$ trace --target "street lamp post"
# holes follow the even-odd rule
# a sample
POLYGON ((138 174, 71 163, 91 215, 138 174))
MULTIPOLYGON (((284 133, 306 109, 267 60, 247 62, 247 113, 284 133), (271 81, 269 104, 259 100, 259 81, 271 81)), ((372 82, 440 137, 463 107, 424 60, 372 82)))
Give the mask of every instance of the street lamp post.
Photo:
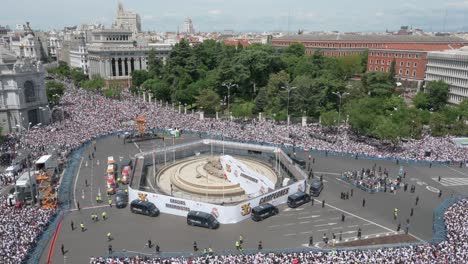
POLYGON ((339 92, 331 92, 334 94, 338 96, 339 98, 339 109, 338 124, 338 128, 341 121, 340 116, 341 118, 341 109, 342 97, 350 94, 346 92, 343 93, 339 92))
POLYGON ((238 85, 236 84, 234 84, 230 82, 228 83, 223 83, 222 86, 225 86, 228 90, 227 104, 228 110, 228 114, 230 111, 230 88, 233 87, 238 87, 238 85))
POLYGON ((292 87, 288 85, 284 86, 281 87, 281 88, 286 90, 288 94, 287 105, 287 124, 289 127, 289 120, 290 122, 289 115, 289 109, 290 93, 291 91, 297 88, 298 87, 292 87))

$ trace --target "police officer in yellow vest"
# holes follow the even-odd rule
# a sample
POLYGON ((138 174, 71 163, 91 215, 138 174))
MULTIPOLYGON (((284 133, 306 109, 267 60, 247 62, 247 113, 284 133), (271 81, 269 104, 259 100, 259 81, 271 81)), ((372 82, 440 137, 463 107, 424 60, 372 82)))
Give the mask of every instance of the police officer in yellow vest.
POLYGON ((236 249, 239 250, 240 250, 240 242, 238 241, 236 241, 235 244, 236 249))
POLYGON ((103 220, 106 220, 107 215, 106 212, 102 212, 102 216, 103 220))
POLYGON ((83 233, 85 231, 85 227, 83 223, 80 223, 80 226, 83 233))

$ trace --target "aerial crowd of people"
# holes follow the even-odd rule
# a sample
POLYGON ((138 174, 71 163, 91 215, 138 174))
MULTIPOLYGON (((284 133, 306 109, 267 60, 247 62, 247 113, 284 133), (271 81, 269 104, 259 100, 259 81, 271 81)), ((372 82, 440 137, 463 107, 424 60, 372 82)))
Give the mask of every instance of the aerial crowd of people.
MULTIPOLYGON (((344 126, 337 134, 329 135, 318 125, 300 126, 255 119, 248 122, 239 122, 209 118, 201 120, 197 113, 179 111, 165 104, 145 102, 127 94, 120 100, 114 100, 76 87, 68 81, 63 82, 68 86, 61 99, 59 107, 63 114, 55 122, 32 129, 8 135, 7 140, 0 144, 1 152, 12 152, 26 148, 33 157, 39 157, 51 149, 64 156, 85 142, 107 134, 136 129, 132 121, 139 116, 144 116, 148 127, 156 129, 179 128, 184 131, 190 131, 220 136, 234 140, 293 146, 335 153, 334 152, 396 159, 435 162, 465 162, 468 158, 468 149, 457 148, 449 136, 438 138, 427 136, 419 140, 410 140, 396 151, 384 151, 364 142, 357 142, 349 137, 350 129, 344 126), (429 157, 427 151, 433 153, 429 157)), ((294 263, 295 258, 300 263, 321 263, 328 262, 345 263, 361 261, 368 263, 431 263, 457 260, 468 259, 467 228, 456 224, 467 222, 468 200, 464 200, 448 210, 445 215, 448 231, 448 240, 436 246, 428 245, 412 247, 382 249, 371 251, 338 251, 329 253, 311 252, 304 253, 236 255, 165 259, 118 258, 93 258, 90 263, 294 263)), ((0 195, 0 263, 19 263, 26 258, 29 249, 34 246, 37 237, 48 224, 49 220, 56 212, 32 207, 19 208, 6 206, 6 197, 0 195)), ((0 178, 0 184, 7 185, 14 183, 14 175, 6 179, 3 174, 0 178)))
POLYGON ((49 209, 42 209, 38 207, 25 207, 7 206, 7 196, 3 195, 0 198, 0 263, 11 264, 21 263, 26 258, 29 251, 35 245, 37 237, 49 224, 51 217, 55 214, 55 210, 49 209))

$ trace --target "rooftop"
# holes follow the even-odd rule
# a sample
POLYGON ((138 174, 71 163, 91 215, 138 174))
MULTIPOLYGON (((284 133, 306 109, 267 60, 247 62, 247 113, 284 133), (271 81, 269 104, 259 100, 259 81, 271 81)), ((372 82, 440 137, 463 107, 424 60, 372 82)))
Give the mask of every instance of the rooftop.
POLYGON ((366 35, 350 34, 329 34, 325 35, 309 34, 304 35, 292 35, 275 38, 273 40, 285 40, 308 41, 371 41, 404 42, 446 42, 450 41, 455 42, 461 42, 468 43, 468 41, 458 37, 448 36, 431 36, 409 35, 384 35, 370 34, 366 35))
POLYGON ((451 44, 414 44, 394 43, 390 43, 392 44, 388 44, 384 46, 386 47, 372 48, 368 50, 397 50, 418 51, 439 51, 450 50, 454 49, 455 50, 460 48, 464 46, 463 45, 459 43, 451 44))

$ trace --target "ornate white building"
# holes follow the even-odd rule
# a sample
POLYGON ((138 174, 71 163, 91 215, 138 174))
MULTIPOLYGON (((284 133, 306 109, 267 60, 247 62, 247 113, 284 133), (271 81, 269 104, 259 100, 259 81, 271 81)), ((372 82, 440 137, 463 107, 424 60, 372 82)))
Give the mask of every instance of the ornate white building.
POLYGON ((189 34, 194 34, 195 32, 192 20, 190 17, 189 18, 188 16, 184 22, 184 33, 189 34))
POLYGON ((120 83, 125 86, 130 85, 131 73, 135 70, 147 70, 147 53, 150 49, 146 46, 142 47, 138 47, 135 41, 132 40, 132 32, 128 30, 112 29, 100 29, 92 31, 92 41, 88 48, 88 53, 89 69, 88 74, 90 78, 95 75, 98 75, 105 78, 107 87, 111 82, 120 83))
POLYGON ((115 22, 112 27, 115 29, 129 30, 133 33, 135 34, 141 32, 141 21, 140 17, 137 13, 129 11, 125 11, 123 7, 123 5, 121 1, 119 1, 118 7, 117 18, 115 22))
POLYGON ((61 41, 56 31, 52 30, 54 31, 49 32, 48 37, 48 52, 51 57, 56 60, 57 60, 59 49, 60 51, 61 45, 61 41))
POLYGON ((33 59, 40 59, 40 48, 34 33, 30 26, 29 22, 26 22, 26 25, 23 26, 24 31, 18 36, 12 37, 10 40, 10 47, 13 52, 18 56, 20 56, 20 47, 23 47, 23 52, 24 56, 33 59))
POLYGON ((78 38, 78 42, 74 43, 72 43, 70 48, 69 55, 70 63, 70 67, 77 68, 81 68, 85 74, 88 74, 88 53, 85 38, 84 33, 80 33, 80 35, 78 38))
POLYGON ((429 52, 427 56, 428 62, 426 68, 426 72, 425 81, 442 80, 450 85, 449 97, 448 102, 454 104, 458 104, 468 97, 468 46, 459 49, 436 52, 429 52))
POLYGON ((39 123, 47 123, 49 120, 48 102, 46 94, 45 81, 45 70, 40 62, 25 56, 25 48, 20 45, 20 55, 17 57, 11 52, 0 46, 0 126, 2 126, 2 134, 17 132, 22 132, 39 123))

